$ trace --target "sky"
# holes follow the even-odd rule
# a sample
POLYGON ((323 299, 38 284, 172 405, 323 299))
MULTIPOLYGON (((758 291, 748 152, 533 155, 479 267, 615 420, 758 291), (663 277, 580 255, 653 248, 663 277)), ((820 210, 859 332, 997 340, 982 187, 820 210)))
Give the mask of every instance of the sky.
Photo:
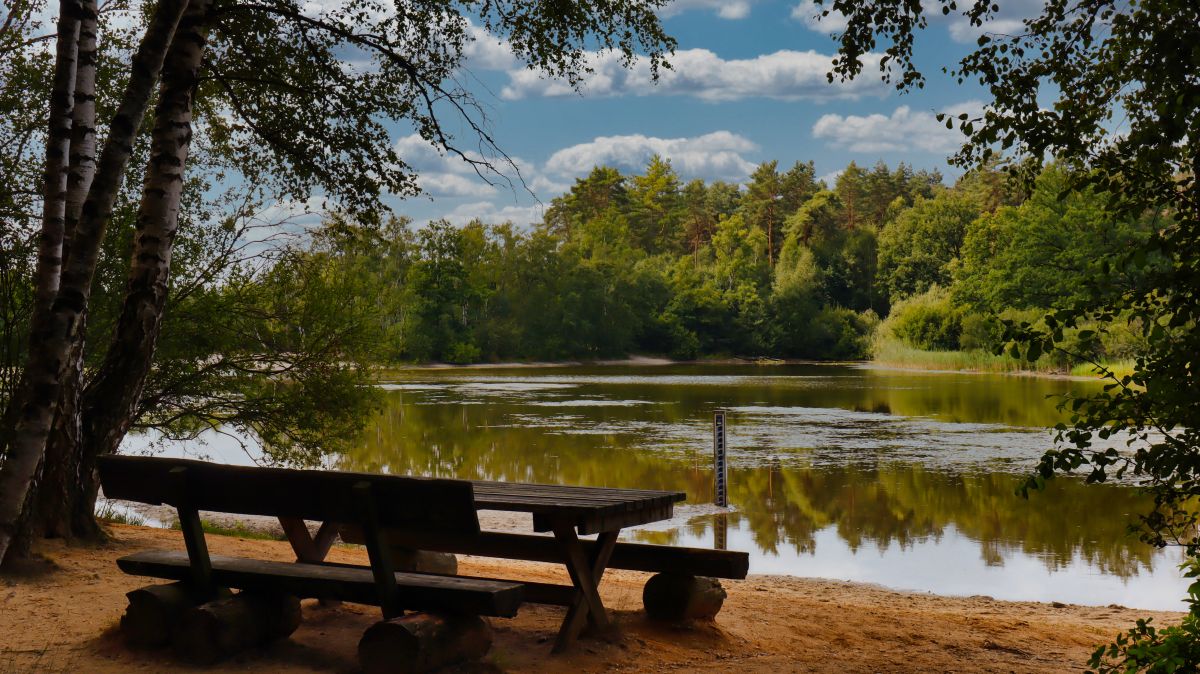
POLYGON ((468 50, 467 75, 461 79, 485 107, 497 146, 516 161, 528 190, 499 181, 491 186, 460 159, 444 156, 418 137, 397 130, 395 143, 401 157, 418 171, 424 196, 389 199, 389 206, 419 223, 443 217, 458 225, 475 218, 524 226, 540 221, 544 207, 597 164, 612 165, 627 173, 639 172, 654 153, 669 159, 682 179, 743 181, 760 161, 778 160, 782 169, 798 161, 814 161, 817 175, 832 180, 848 162, 871 165, 880 160, 892 166, 902 161, 917 168, 941 170, 949 179, 959 172, 945 162, 962 138, 935 120, 937 112, 979 111, 985 92, 976 85, 959 85, 940 71, 972 49, 981 31, 1008 32, 1020 26, 1021 15, 1041 7, 1037 0, 1015 0, 983 28, 971 27, 962 16, 936 17, 917 42, 916 61, 927 78, 926 88, 903 94, 879 79, 877 70, 868 68, 855 82, 830 84, 825 78, 837 46, 829 34, 841 29, 837 15, 818 20, 813 0, 676 0, 662 12, 665 30, 679 42, 669 70, 654 85, 645 62, 623 70, 614 55, 593 54, 593 72, 578 91, 525 68, 497 38, 480 29, 468 50))

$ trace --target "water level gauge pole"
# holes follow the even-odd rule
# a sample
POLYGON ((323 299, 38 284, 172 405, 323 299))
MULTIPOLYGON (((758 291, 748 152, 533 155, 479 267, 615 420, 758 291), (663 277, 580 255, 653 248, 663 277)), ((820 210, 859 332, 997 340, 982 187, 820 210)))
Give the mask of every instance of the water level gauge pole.
POLYGON ((714 466, 714 502, 718 507, 728 507, 727 484, 728 475, 727 470, 726 419, 726 411, 717 409, 714 413, 713 438, 714 466))

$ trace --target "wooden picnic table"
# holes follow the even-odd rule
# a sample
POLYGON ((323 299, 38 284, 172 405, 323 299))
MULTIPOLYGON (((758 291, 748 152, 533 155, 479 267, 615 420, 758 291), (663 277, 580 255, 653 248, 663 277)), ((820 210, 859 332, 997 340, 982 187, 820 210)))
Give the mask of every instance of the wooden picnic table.
MULTIPOLYGON (((567 611, 553 647, 554 652, 563 652, 578 636, 587 621, 602 632, 611 628, 598 588, 622 528, 670 519, 675 503, 685 500, 685 492, 589 487, 486 481, 472 481, 475 509, 531 513, 535 532, 552 533, 557 544, 557 554, 541 558, 565 565, 572 582, 571 587, 540 583, 525 583, 528 591, 546 602, 565 605, 567 611), (582 541, 579 536, 596 534, 596 542, 582 541)), ((339 531, 336 524, 323 525, 312 538, 303 521, 280 519, 300 561, 320 562, 339 531)), ((524 558, 514 549, 509 553, 494 551, 480 554, 502 558, 524 558)), ((525 544, 520 537, 513 537, 509 544, 519 546, 525 544)), ((416 536, 414 546, 419 546, 422 536, 416 536)))
POLYGON ((512 616, 522 601, 566 606, 567 612, 553 649, 559 653, 574 641, 588 620, 601 631, 611 626, 597 589, 607 567, 737 578, 745 577, 748 561, 746 554, 616 542, 622 528, 670 519, 674 504, 685 499, 683 492, 442 479, 343 472, 221 465, 184 459, 107 456, 100 463, 101 480, 107 497, 176 506, 188 554, 167 550, 143 551, 117 561, 126 573, 185 581, 206 593, 221 587, 287 588, 289 594, 329 600, 369 601, 380 606, 386 619, 406 609, 440 607, 452 610, 468 607, 478 615, 512 616), (483 578, 447 578, 438 574, 398 573, 391 555, 394 549, 424 550, 559 563, 567 568, 571 585, 483 578), (199 511, 272 516, 278 518, 297 557, 298 565, 250 559, 215 559, 208 554, 199 511), (365 543, 371 562, 370 569, 338 570, 324 559, 339 534, 345 541, 365 543), (531 513, 534 533, 481 531, 478 519, 480 509, 531 513), (320 522, 314 534, 305 522, 320 522))

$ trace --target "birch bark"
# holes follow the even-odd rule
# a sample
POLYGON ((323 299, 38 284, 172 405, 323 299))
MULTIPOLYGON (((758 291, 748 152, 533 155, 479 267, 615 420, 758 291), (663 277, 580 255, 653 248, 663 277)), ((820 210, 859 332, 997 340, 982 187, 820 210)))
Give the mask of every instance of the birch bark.
MULTIPOLYGON (((95 536, 100 532, 91 516, 87 521, 71 522, 77 489, 82 424, 80 402, 82 390, 84 343, 79 339, 72 348, 63 378, 58 406, 47 443, 40 483, 37 487, 36 505, 31 521, 23 526, 22 536, 42 535, 56 537, 95 536)), ((96 170, 96 119, 95 115, 98 11, 96 0, 81 0, 77 56, 63 242, 63 258, 69 255, 71 239, 96 170)), ((86 313, 80 320, 86 322, 86 313)))
POLYGON ((132 258, 124 299, 113 339, 99 369, 84 393, 80 474, 83 491, 78 518, 91 517, 97 493, 96 461, 99 456, 115 451, 135 418, 140 397, 151 365, 168 294, 173 245, 178 231, 178 219, 185 171, 192 135, 193 102, 207 39, 212 0, 192 0, 181 21, 164 66, 150 154, 137 221, 132 258))
MULTIPOLYGON (((21 519, 44 453, 61 391, 61 381, 76 340, 82 338, 80 318, 87 306, 100 246, 132 149, 136 133, 146 112, 151 95, 187 0, 161 0, 132 62, 130 78, 101 153, 94 178, 73 233, 69 258, 64 263, 55 296, 39 297, 32 323, 29 352, 24 376, 26 384, 6 460, 0 470, 0 562, 6 556, 21 519), (51 301, 48 308, 40 304, 45 299, 51 301)), ((73 91, 73 72, 70 85, 65 89, 69 100, 73 91)), ((77 36, 77 23, 70 35, 77 36)), ((58 247, 61 257, 61 238, 58 247)))

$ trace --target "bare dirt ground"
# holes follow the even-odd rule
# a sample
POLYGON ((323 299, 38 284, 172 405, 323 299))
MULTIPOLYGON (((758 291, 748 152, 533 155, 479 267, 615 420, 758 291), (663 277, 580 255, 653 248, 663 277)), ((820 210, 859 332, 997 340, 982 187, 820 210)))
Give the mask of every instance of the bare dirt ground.
MULTIPOLYGON (((548 652, 563 609, 528 605, 515 620, 493 619, 496 641, 486 661, 459 671, 568 672, 646 671, 827 672, 1056 672, 1081 670, 1095 644, 1105 642, 1137 618, 1152 616, 1158 624, 1177 621, 1181 614, 1126 609, 996 601, 986 597, 959 598, 899 592, 862 584, 784 577, 752 576, 746 581, 723 581, 730 595, 715 623, 676 628, 648 623, 641 611, 641 589, 647 574, 615 571, 606 574, 601 593, 620 626, 621 637, 612 643, 583 638, 568 655, 553 656, 548 652)), ((120 574, 113 560, 137 550, 156 547, 183 548, 179 532, 157 528, 111 525, 112 543, 103 547, 69 547, 52 540, 39 549, 48 562, 0 578, 0 672, 69 672, 76 674, 131 672, 355 672, 357 640, 378 617, 376 608, 349 605, 328 609, 305 601, 305 623, 288 639, 211 667, 193 668, 176 662, 168 652, 135 652, 124 648, 116 627, 126 604, 123 593, 154 581, 120 574)), ((462 557, 459 570, 467 574, 565 582, 565 574, 551 565, 462 557)), ((286 560, 292 559, 287 543, 209 535, 209 547, 214 553, 286 560)), ((336 546, 329 557, 335 561, 366 563, 360 547, 336 546)))

